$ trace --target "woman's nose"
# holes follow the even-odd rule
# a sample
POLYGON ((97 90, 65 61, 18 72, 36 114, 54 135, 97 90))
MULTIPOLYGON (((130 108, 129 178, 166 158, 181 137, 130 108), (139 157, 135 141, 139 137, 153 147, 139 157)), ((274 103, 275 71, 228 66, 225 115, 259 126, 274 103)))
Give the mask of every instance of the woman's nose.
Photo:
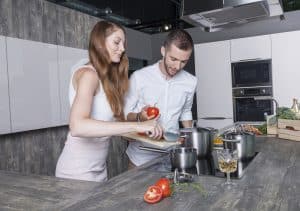
POLYGON ((120 44, 119 49, 121 52, 124 52, 125 50, 124 44, 120 44))

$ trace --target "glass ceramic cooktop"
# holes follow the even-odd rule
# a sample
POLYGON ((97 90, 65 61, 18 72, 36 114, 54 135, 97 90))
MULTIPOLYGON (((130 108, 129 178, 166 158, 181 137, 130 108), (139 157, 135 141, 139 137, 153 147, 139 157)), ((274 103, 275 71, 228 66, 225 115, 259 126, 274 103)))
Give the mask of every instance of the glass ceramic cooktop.
MULTIPOLYGON (((195 175, 201 176, 202 175, 209 175, 219 177, 224 177, 227 175, 218 169, 218 165, 216 155, 215 157, 215 152, 214 150, 212 154, 208 157, 200 159, 198 159, 195 167, 190 169, 183 170, 179 170, 179 172, 183 172, 188 173, 195 175)), ((160 161, 148 167, 147 170, 160 172, 165 173, 175 172, 171 165, 170 160, 168 156, 164 156, 160 161)), ((233 173, 230 174, 232 178, 241 178, 244 174, 246 170, 246 169, 258 154, 260 152, 256 152, 253 158, 246 160, 241 161, 240 159, 238 162, 237 171, 233 173)))

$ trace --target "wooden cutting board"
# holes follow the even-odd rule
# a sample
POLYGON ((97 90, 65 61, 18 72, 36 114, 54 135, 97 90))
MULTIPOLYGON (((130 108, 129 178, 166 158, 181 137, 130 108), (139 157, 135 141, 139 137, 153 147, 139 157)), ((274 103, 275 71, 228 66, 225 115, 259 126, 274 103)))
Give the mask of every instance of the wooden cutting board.
POLYGON ((179 142, 168 142, 163 139, 159 140, 151 139, 150 137, 142 135, 140 135, 136 133, 125 133, 127 134, 122 134, 121 136, 126 138, 135 140, 147 143, 148 144, 153 145, 153 147, 166 148, 179 144, 181 143, 179 142))

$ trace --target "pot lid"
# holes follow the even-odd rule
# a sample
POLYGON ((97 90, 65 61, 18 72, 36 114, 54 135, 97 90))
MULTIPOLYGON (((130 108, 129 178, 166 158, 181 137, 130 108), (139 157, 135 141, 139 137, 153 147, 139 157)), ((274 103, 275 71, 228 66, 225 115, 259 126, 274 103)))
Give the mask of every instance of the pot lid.
POLYGON ((254 135, 252 133, 240 130, 236 131, 231 131, 223 133, 226 135, 238 136, 236 135, 254 135))
POLYGON ((208 128, 196 127, 191 127, 189 128, 182 128, 181 127, 180 132, 209 132, 212 130, 208 128))

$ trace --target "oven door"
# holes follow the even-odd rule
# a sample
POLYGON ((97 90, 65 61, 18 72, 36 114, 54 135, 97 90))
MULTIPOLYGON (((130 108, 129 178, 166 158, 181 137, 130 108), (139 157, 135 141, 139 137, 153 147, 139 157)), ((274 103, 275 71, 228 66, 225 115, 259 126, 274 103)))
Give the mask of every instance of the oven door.
POLYGON ((265 121, 265 115, 269 115, 273 114, 273 107, 272 100, 254 100, 253 97, 237 97, 235 98, 234 99, 234 120, 235 122, 240 121, 259 121, 257 122, 265 121))
POLYGON ((231 64, 232 68, 232 86, 235 87, 243 87, 264 86, 268 86, 272 85, 271 64, 271 60, 258 60, 256 61, 250 61, 234 63, 231 64))

